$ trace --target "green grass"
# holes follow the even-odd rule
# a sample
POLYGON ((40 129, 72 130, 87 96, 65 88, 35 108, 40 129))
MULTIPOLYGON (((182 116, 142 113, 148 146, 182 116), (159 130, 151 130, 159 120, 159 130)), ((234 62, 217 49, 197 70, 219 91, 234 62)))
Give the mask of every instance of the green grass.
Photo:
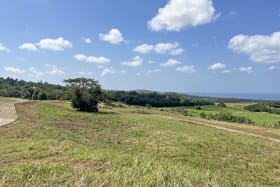
POLYGON ((187 124, 182 122, 150 115, 137 113, 137 109, 132 107, 107 109, 103 108, 99 114, 82 113, 74 111, 67 102, 37 102, 17 105, 19 119, 16 123, 0 129, 0 186, 280 186, 280 148, 279 143, 275 143, 261 139, 222 131, 205 127, 187 124))
POLYGON ((229 107, 222 107, 209 105, 207 106, 201 106, 201 110, 194 109, 196 108, 194 107, 187 107, 183 108, 186 109, 189 115, 190 114, 193 116, 198 117, 201 115, 199 114, 203 112, 207 115, 212 114, 217 114, 221 112, 228 112, 235 116, 240 116, 249 118, 256 124, 254 125, 267 126, 272 126, 280 121, 280 115, 268 113, 266 112, 251 112, 244 109, 243 109, 242 105, 231 105, 231 104, 227 106, 229 107))

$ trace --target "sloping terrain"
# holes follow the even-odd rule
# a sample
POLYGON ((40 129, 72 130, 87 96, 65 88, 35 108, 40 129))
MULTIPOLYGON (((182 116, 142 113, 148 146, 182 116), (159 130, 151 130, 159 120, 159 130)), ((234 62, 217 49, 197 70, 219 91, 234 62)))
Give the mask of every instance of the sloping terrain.
POLYGON ((100 114, 82 113, 74 111, 67 102, 51 101, 16 104, 19 119, 13 124, 0 129, 0 185, 25 186, 280 186, 280 147, 278 143, 264 139, 193 124, 175 119, 152 115, 148 110, 143 111, 136 107, 102 108, 100 114))

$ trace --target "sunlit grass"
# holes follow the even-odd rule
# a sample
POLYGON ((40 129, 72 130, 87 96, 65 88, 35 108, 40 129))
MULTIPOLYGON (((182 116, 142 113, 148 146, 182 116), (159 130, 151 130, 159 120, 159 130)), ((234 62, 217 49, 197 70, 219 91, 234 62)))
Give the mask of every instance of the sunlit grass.
POLYGON ((63 102, 39 102, 16 105, 19 116, 19 121, 12 125, 0 129, 0 185, 25 186, 158 186, 262 186, 266 185, 279 186, 280 182, 279 174, 280 170, 280 148, 278 144, 257 138, 235 134, 206 127, 191 125, 178 121, 145 114, 139 114, 135 107, 119 108, 103 108, 99 114, 77 112, 70 107, 69 103, 63 102))

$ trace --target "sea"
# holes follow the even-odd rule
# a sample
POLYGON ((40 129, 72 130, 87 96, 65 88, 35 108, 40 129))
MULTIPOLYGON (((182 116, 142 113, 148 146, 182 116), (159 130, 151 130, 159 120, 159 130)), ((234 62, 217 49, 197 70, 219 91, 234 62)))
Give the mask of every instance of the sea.
POLYGON ((206 96, 211 97, 228 98, 243 99, 256 100, 275 101, 280 101, 280 93, 276 94, 278 93, 216 93, 198 92, 194 92, 190 93, 186 93, 188 94, 198 96, 206 96))

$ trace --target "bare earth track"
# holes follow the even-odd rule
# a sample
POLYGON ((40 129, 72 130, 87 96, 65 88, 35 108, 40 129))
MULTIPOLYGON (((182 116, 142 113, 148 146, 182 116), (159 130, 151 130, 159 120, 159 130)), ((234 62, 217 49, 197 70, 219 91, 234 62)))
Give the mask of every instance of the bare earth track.
POLYGON ((14 104, 17 103, 25 102, 28 100, 18 99, 13 99, 13 101, 0 101, 0 126, 4 126, 12 123, 16 121, 17 120, 17 116, 14 104))

